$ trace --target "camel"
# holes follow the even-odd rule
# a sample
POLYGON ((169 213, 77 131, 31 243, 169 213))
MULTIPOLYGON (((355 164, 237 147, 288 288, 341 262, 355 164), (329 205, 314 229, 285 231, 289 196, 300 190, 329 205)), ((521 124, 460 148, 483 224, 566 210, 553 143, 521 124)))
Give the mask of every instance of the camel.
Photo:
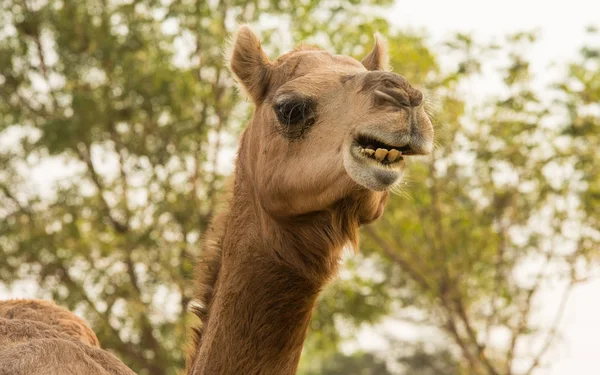
POLYGON ((88 345, 95 347, 100 347, 97 336, 84 320, 71 312, 58 306, 54 302, 39 300, 17 300, 0 301, 0 319, 12 319, 16 317, 23 319, 41 322, 53 327, 57 330, 83 342, 88 345))
POLYGON ((134 375, 136 374, 112 354, 100 348, 98 340, 95 334, 82 318, 48 301, 34 300, 9 300, 0 302, 0 375, 63 375, 70 374, 109 375, 134 375))
MULTIPOLYGON (((188 375, 224 374, 295 374, 315 303, 320 292, 336 274, 344 247, 358 249, 358 227, 370 223, 383 214, 389 191, 401 180, 406 164, 405 158, 430 153, 433 147, 433 127, 425 109, 422 93, 410 85, 405 78, 388 70, 387 45, 381 37, 376 35, 374 49, 361 61, 345 56, 331 54, 315 47, 301 46, 271 62, 262 49, 259 39, 247 26, 242 26, 235 39, 230 60, 231 72, 254 105, 254 113, 241 137, 228 206, 214 220, 206 236, 202 258, 197 263, 196 298, 190 307, 202 323, 194 331, 186 369, 188 375)), ((0 353, 0 366, 5 366, 7 358, 0 353)), ((91 347, 79 340, 79 346, 91 347)), ((73 339, 61 338, 73 344, 73 339)), ((20 371, 13 374, 35 373, 20 371)), ((105 372, 86 372, 93 375, 105 372)))

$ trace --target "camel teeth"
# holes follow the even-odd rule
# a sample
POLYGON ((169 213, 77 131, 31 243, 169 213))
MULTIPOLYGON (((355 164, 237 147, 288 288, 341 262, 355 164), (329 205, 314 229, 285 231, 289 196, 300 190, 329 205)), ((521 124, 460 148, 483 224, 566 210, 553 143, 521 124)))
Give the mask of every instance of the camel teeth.
POLYGON ((373 156, 375 153, 375 151, 371 149, 367 148, 368 149, 363 149, 363 153, 367 154, 369 156, 373 156))
POLYGON ((383 161, 386 157, 388 153, 389 152, 385 149, 379 148, 375 151, 375 157, 379 162, 383 161))
POLYGON ((401 156, 401 152, 395 149, 393 149, 389 151, 387 155, 387 160, 390 162, 395 162, 401 156))

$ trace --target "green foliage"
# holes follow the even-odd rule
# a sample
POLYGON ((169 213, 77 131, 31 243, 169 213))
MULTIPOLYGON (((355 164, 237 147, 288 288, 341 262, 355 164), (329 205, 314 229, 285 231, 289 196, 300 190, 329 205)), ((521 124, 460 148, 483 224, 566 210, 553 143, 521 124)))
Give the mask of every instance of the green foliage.
MULTIPOLYGON (((526 55, 536 37, 529 33, 519 33, 508 37, 500 52, 507 54, 508 65, 501 70, 504 94, 465 106, 458 90, 461 81, 475 78, 485 62, 473 56, 473 50, 483 51, 477 55, 498 53, 498 46, 478 46, 462 34, 447 45, 460 59, 455 72, 440 74, 433 64, 422 74, 443 109, 438 115, 443 140, 431 159, 410 166, 409 186, 402 188, 402 196, 392 198, 382 219, 363 230, 362 253, 377 264, 371 267, 384 272, 387 285, 380 291, 381 311, 386 311, 387 318, 405 319, 404 311, 390 308, 396 305, 418 307, 424 317, 417 323, 432 325, 443 331, 459 354, 460 374, 512 374, 516 355, 524 366, 526 375, 538 368, 556 333, 556 327, 536 325, 532 313, 548 283, 559 282, 562 298, 556 307, 557 323, 570 290, 591 276, 598 257, 598 223, 597 196, 598 172, 592 168, 597 157, 599 108, 593 98, 598 93, 597 56, 586 47, 582 52, 583 61, 570 66, 570 75, 578 81, 559 86, 560 107, 548 104, 530 89, 534 79, 526 55), (528 356, 518 353, 519 345, 537 345, 539 349, 528 356), (497 332, 505 332, 508 338, 500 344, 494 339, 497 332), (575 92, 569 92, 569 87, 579 87, 575 92), (570 116, 561 116, 566 108, 570 116), (393 267, 383 266, 388 261, 393 267)), ((351 315, 361 312, 348 304, 346 311, 351 315)), ((417 373, 414 368, 406 374, 417 373)))
MULTIPOLYGON (((309 348, 303 362, 308 369, 320 355, 331 366, 341 366, 351 359, 333 355, 341 343, 350 341, 364 322, 386 326, 391 318, 416 324, 437 327, 446 339, 436 344, 437 348, 453 347, 445 362, 441 353, 424 361, 431 366, 438 360, 447 365, 448 373, 483 374, 513 373, 517 355, 527 375, 539 367, 556 334, 556 326, 537 324, 533 316, 547 285, 556 284, 561 298, 555 307, 557 325, 568 296, 574 286, 595 275, 599 244, 597 197, 598 172, 593 169, 599 143, 597 138, 600 110, 594 98, 599 92, 597 69, 600 62, 590 46, 582 49, 582 61, 572 64, 567 81, 541 96, 531 89, 534 79, 526 54, 536 39, 533 33, 517 33, 508 37, 503 45, 477 45, 467 35, 458 35, 447 44, 449 54, 458 60, 455 71, 441 72, 430 53, 411 54, 406 58, 421 64, 413 77, 411 61, 402 61, 403 54, 396 54, 393 62, 398 72, 407 65, 407 78, 423 83, 437 100, 436 124, 440 145, 431 158, 411 165, 406 186, 402 187, 399 196, 391 198, 383 218, 362 231, 361 254, 345 265, 354 271, 350 277, 337 282, 326 292, 314 318, 312 332, 328 327, 326 335, 309 337, 309 348), (460 94, 461 83, 478 78, 486 62, 486 57, 508 62, 500 71, 504 94, 470 102, 460 94), (527 356, 518 352, 520 345, 533 345, 540 348, 527 356), (358 309, 353 301, 358 291, 370 297, 358 309), (374 288, 384 279, 384 286, 374 291, 364 287, 364 280, 374 288), (506 334, 504 342, 495 341, 499 331, 506 334), (406 312, 419 309, 418 320, 406 312), (368 263, 362 271, 355 263, 368 263), (350 286, 355 292, 343 291, 350 286)), ((405 363, 404 374, 419 374, 419 352, 412 352, 404 361, 397 358, 396 363, 405 363)), ((423 41, 413 37, 414 47, 401 38, 397 45, 408 51, 423 49, 423 41)))

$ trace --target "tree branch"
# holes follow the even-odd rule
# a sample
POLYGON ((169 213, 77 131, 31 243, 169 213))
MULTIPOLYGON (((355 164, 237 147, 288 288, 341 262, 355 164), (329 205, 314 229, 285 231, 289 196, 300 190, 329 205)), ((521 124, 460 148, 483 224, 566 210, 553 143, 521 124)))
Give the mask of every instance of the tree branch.
MULTIPOLYGON (((474 356, 471 352, 466 344, 463 340, 451 315, 453 315, 449 312, 447 317, 445 326, 448 332, 449 332, 461 349, 465 358, 466 358, 470 365, 471 369, 478 371, 477 361, 474 356)), ((441 302, 444 304, 446 302, 441 302)))
POLYGON ((531 309, 531 302, 535 294, 536 288, 534 287, 529 290, 526 297, 525 302, 525 306, 521 314, 521 318, 518 325, 517 330, 512 332, 512 336, 508 352, 507 353, 506 371, 507 375, 512 374, 512 364, 514 360, 515 356, 515 350, 520 337, 524 333, 527 326, 528 321, 531 309))
POLYGON ((104 197, 105 188, 92 162, 89 147, 82 143, 81 142, 77 148, 79 157, 86 165, 91 178, 98 191, 98 195, 100 199, 106 215, 116 231, 121 234, 125 233, 129 230, 128 223, 122 223, 113 216, 109 205, 104 197))
POLYGON ((484 367, 487 369, 489 374, 493 375, 497 375, 499 374, 487 357, 485 353, 486 345, 484 344, 480 344, 477 335, 473 326, 471 323, 467 313, 466 312, 462 298, 459 296, 455 296, 455 303, 457 307, 457 311, 460 318, 464 325, 468 335, 473 345, 476 349, 478 355, 479 361, 483 363, 484 367))
POLYGON ((447 292, 446 289, 449 288, 452 283, 448 268, 449 264, 447 250, 444 237, 444 229, 441 216, 441 211, 439 199, 439 195, 437 185, 437 180, 435 164, 436 160, 433 153, 429 168, 431 180, 430 194, 431 196, 431 206, 434 225, 436 229, 436 233, 435 236, 437 240, 432 242, 440 245, 435 247, 436 252, 439 252, 442 256, 442 261, 438 266, 442 273, 442 282, 440 282, 439 287, 441 288, 440 293, 443 294, 447 292))
POLYGON ((543 356, 551 346, 558 331, 558 327, 561 321, 565 311, 568 299, 576 282, 572 281, 565 289, 561 298, 558 309, 553 322, 544 342, 544 344, 538 353, 533 360, 531 365, 525 373, 525 375, 530 375, 539 365, 543 356))
MULTIPOLYGON (((40 29, 36 28, 32 36, 36 47, 40 63, 38 68, 48 87, 48 91, 52 100, 53 108, 55 111, 58 107, 58 103, 55 95, 51 87, 49 75, 49 71, 44 52, 41 40, 40 29)), ((24 8, 26 12, 32 14, 31 10, 30 10, 26 0, 23 0, 22 3, 24 8)))
POLYGON ((8 187, 3 184, 0 184, 0 191, 17 206, 18 209, 25 214, 30 217, 32 216, 32 212, 29 207, 25 207, 12 193, 8 187))
POLYGON ((396 251, 394 251, 393 247, 379 235, 372 225, 367 225, 363 227, 367 235, 372 238, 387 256, 403 270, 408 273, 413 280, 424 290, 430 290, 432 289, 427 279, 407 261, 396 251))
POLYGON ((47 112, 43 110, 34 108, 31 103, 20 94, 17 88, 14 92, 14 93, 17 97, 19 100, 19 102, 33 114, 46 119, 54 117, 47 112))

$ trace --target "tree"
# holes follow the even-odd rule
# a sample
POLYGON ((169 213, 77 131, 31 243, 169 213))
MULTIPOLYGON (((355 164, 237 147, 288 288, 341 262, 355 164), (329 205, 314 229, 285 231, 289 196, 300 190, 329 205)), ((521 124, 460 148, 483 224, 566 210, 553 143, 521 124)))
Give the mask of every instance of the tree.
POLYGON ((454 373, 475 374, 531 374, 542 366, 546 355, 554 342, 561 316, 570 292, 576 285, 592 277, 598 254, 597 171, 593 170, 597 140, 598 52, 587 47, 583 51, 583 61, 572 65, 565 84, 557 85, 561 91, 542 97, 531 89, 533 80, 526 54, 536 37, 531 32, 509 35, 504 45, 477 45, 468 35, 458 35, 446 45, 458 61, 455 71, 440 74, 434 62, 431 69, 421 69, 433 94, 438 97, 442 109, 436 116, 443 136, 431 159, 411 165, 409 179, 414 182, 390 202, 382 219, 364 229, 359 264, 368 263, 368 268, 336 284, 321 305, 313 327, 356 325, 373 310, 377 312, 376 319, 395 317, 419 326, 433 327, 441 338, 428 344, 448 349, 461 368, 454 373), (460 84, 478 76, 487 55, 505 53, 508 64, 501 69, 504 94, 477 102, 461 96, 460 84), (554 288, 558 297, 552 321, 540 324, 537 309, 548 288, 554 288), (332 303, 352 319, 337 317, 345 324, 337 324, 325 308, 332 303), (364 303, 357 309, 354 299, 361 295, 364 303), (563 94, 553 103, 551 98, 563 94))
POLYGON ((561 114, 567 114, 567 119, 561 128, 561 133, 556 139, 559 161, 567 164, 573 169, 576 178, 573 182, 579 196, 580 207, 583 211, 580 221, 584 223, 580 230, 579 246, 589 265, 593 265, 598 258, 600 220, 600 172, 593 166, 598 165, 599 157, 595 151, 600 144, 599 132, 600 128, 600 73, 600 48, 596 45, 600 34, 598 27, 591 26, 586 29, 589 37, 597 42, 582 48, 579 59, 569 65, 567 78, 561 82, 556 82, 555 89, 559 92, 554 102, 561 110, 561 114))

